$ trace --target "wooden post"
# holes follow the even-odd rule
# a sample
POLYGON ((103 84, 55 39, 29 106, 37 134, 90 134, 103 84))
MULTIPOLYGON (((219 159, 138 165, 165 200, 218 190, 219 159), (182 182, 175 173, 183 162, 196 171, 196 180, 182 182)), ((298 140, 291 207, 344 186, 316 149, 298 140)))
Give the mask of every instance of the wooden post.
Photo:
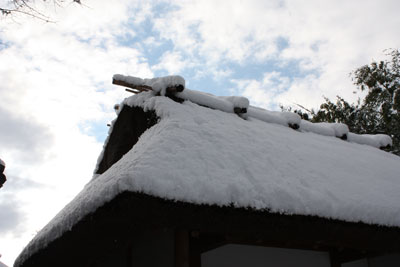
POLYGON ((133 249, 132 242, 129 242, 129 243, 126 249, 127 250, 126 253, 126 265, 127 267, 131 267, 134 266, 133 259, 133 249))
POLYGON ((199 236, 194 232, 190 232, 185 229, 178 229, 175 233, 175 267, 201 267, 201 249, 199 240, 199 236))
POLYGON ((338 253, 336 252, 331 251, 329 254, 330 258, 330 263, 331 267, 341 267, 341 264, 338 253))
POLYGON ((177 229, 175 233, 175 267, 190 267, 189 242, 189 234, 187 230, 181 229, 177 229))
POLYGON ((200 239, 200 235, 198 231, 192 231, 190 234, 189 240, 190 266, 191 267, 201 267, 201 250, 200 239))

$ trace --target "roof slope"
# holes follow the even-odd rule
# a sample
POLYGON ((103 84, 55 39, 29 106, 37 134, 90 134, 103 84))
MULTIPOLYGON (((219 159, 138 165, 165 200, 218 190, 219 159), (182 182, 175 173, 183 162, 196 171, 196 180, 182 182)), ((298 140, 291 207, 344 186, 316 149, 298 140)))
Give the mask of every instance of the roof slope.
POLYGON ((320 135, 309 132, 300 132, 278 124, 269 123, 250 117, 245 120, 234 114, 208 108, 186 101, 180 104, 164 96, 155 97, 150 91, 126 99, 123 104, 141 107, 145 110, 154 110, 161 119, 156 125, 144 132, 132 149, 100 176, 93 178, 70 204, 65 207, 35 238, 26 248, 17 261, 15 266, 69 229, 83 217, 124 191, 141 192, 163 198, 201 204, 231 205, 287 214, 313 215, 353 222, 360 222, 400 227, 400 177, 399 172, 400 158, 372 147, 346 142, 334 137, 320 135))

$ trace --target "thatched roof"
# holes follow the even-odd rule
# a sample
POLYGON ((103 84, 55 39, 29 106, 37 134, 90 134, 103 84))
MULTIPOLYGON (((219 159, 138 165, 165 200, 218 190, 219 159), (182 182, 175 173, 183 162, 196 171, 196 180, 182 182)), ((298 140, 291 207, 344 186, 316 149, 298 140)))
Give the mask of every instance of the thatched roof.
MULTIPOLYGON (((320 226, 320 233, 332 234, 332 244, 322 244, 330 247, 348 232, 361 230, 360 236, 368 232, 376 236, 376 244, 386 243, 388 248, 398 250, 398 243, 389 241, 392 236, 399 236, 400 218, 400 177, 398 171, 400 158, 373 147, 342 140, 344 134, 349 135, 344 125, 314 125, 305 127, 295 114, 270 112, 247 105, 241 98, 219 98, 186 89, 182 92, 174 93, 172 99, 150 91, 140 93, 124 100, 121 106, 118 117, 112 125, 94 177, 71 203, 66 206, 31 242, 17 260, 17 267, 45 247, 61 249, 63 245, 73 241, 79 236, 68 231, 90 231, 86 226, 92 218, 108 212, 113 212, 110 206, 131 205, 128 201, 153 201, 166 204, 171 210, 174 205, 185 205, 185 210, 180 213, 176 210, 168 215, 168 221, 182 222, 185 214, 195 216, 192 210, 197 208, 216 216, 218 212, 227 217, 233 211, 237 223, 246 224, 247 212, 259 216, 266 216, 255 229, 262 232, 262 223, 267 224, 272 217, 286 225, 294 235, 295 224, 289 224, 303 221, 302 225, 307 225, 307 218, 312 218, 309 234, 320 223, 333 226, 343 223, 347 226, 336 233, 328 226, 320 226)), ((132 208, 126 215, 130 221, 140 217, 148 211, 132 208)), ((386 137, 376 138, 374 145, 385 146, 386 137)), ((301 245, 302 236, 296 236, 292 238, 301 245)), ((197 222, 212 225, 199 217, 197 222)), ((124 212, 120 212, 116 218, 125 217, 124 212)), ((117 220, 111 223, 123 224, 124 220, 117 220)), ((317 241, 318 237, 311 238, 311 243, 317 241)), ((368 241, 370 248, 376 245, 368 241)), ((192 227, 196 220, 190 219, 192 227)), ((153 217, 163 215, 151 213, 153 217)), ((352 244, 356 247, 363 244, 352 244)))

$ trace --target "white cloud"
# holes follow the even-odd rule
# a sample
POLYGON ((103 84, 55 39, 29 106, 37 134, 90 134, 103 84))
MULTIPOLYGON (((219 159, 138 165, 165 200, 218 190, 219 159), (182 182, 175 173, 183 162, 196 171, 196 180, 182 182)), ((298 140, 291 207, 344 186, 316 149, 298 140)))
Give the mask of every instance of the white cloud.
POLYGON ((236 92, 248 98, 252 106, 256 106, 263 107, 269 109, 277 109, 276 97, 289 88, 290 84, 289 78, 284 76, 278 72, 272 72, 268 73, 265 73, 263 78, 261 81, 255 80, 232 80, 238 89, 236 92))
POLYGON ((35 120, 28 117, 19 116, 10 111, 4 110, 0 105, 0 125, 2 125, 2 129, 0 132, 0 146, 2 151, 7 153, 3 157, 17 154, 20 159, 28 163, 32 163, 41 162, 46 159, 46 148, 52 145, 53 137, 49 132, 50 132, 47 128, 35 122, 35 120), (26 153, 26 148, 29 148, 30 154, 26 153))
POLYGON ((301 84, 307 84, 313 88, 311 101, 306 100, 305 105, 315 105, 317 95, 320 103, 323 94, 331 96, 338 94, 354 99, 350 92, 354 89, 348 76, 350 71, 379 57, 385 48, 400 46, 400 38, 396 30, 400 25, 400 18, 397 13, 400 4, 397 0, 374 1, 295 1, 241 1, 184 1, 174 2, 177 7, 156 20, 155 27, 163 37, 174 42, 174 49, 193 57, 206 59, 204 65, 217 66, 222 63, 237 63, 247 67, 254 63, 267 62, 272 59, 278 61, 278 65, 290 67, 293 63, 298 64, 299 70, 304 72, 303 79, 296 79, 300 84, 292 87, 290 91, 293 95, 286 94, 288 98, 294 98, 303 93, 301 84), (287 40, 287 47, 278 47, 281 39, 287 40), (308 76, 310 71, 316 71, 317 75, 308 76))
MULTIPOLYGON (((317 77, 313 75, 308 75, 302 78, 294 79, 291 83, 288 90, 276 96, 275 101, 276 101, 284 106, 294 106, 298 104, 310 109, 314 107, 319 107, 319 104, 322 103, 323 99, 322 95, 319 95, 324 92, 321 91, 319 86, 317 77)), ((324 95, 328 97, 332 95, 330 95, 324 95)))
POLYGON ((0 209, 0 234, 6 234, 11 231, 15 233, 15 230, 21 230, 21 227, 25 227, 22 225, 23 219, 23 215, 20 211, 19 203, 16 201, 16 197, 8 193, 5 197, 1 196, 0 209))
POLYGON ((180 52, 172 51, 166 51, 161 57, 159 63, 152 68, 155 70, 162 70, 162 69, 167 71, 169 75, 176 75, 180 74, 180 72, 186 68, 194 66, 192 62, 191 64, 188 60, 183 59, 183 58, 180 52))
POLYGON ((115 116, 112 106, 127 96, 123 89, 111 85, 112 74, 119 73, 148 77, 153 75, 146 58, 133 46, 129 47, 119 44, 119 39, 127 35, 135 36, 134 29, 128 25, 130 12, 141 8, 142 4, 128 1, 111 2, 107 1, 84 1, 89 8, 71 5, 59 10, 54 16, 58 22, 45 24, 39 21, 28 18, 17 18, 21 23, 17 24, 4 20, 0 21, 1 25, 0 40, 7 45, 0 52, 0 90, 2 127, 7 127, 7 131, 1 131, 0 156, 7 164, 6 173, 9 179, 0 191, 1 196, 15 195, 14 203, 18 203, 18 210, 12 209, 2 212, 1 217, 17 218, 24 218, 23 228, 10 229, 8 224, 0 225, 4 231, 0 231, 0 250, 2 261, 10 265, 35 232, 41 229, 67 202, 71 200, 90 179, 102 146, 94 136, 89 136, 80 129, 79 125, 96 122, 105 124, 115 116), (19 188, 17 184, 44 183, 44 187, 27 187, 19 188))

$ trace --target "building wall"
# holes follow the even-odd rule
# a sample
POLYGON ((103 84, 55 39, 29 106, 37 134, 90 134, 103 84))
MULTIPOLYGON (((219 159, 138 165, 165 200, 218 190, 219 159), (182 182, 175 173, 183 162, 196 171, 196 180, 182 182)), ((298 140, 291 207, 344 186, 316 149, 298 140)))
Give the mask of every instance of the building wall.
POLYGON ((330 261, 329 254, 325 252, 320 252, 304 250, 275 248, 240 245, 229 244, 208 252, 202 254, 202 267, 268 267, 330 267, 330 261))
POLYGON ((94 262, 89 266, 91 267, 107 267, 111 266, 120 267, 127 267, 127 260, 126 251, 122 249, 118 250, 115 250, 105 254, 100 257, 94 262))
POLYGON ((174 267, 174 232, 171 230, 141 230, 131 234, 130 243, 103 255, 97 259, 90 267, 148 267, 174 267))
POLYGON ((342 263, 342 267, 369 267, 368 264, 368 260, 366 259, 362 259, 360 260, 354 261, 343 264, 342 263))
POLYGON ((396 254, 385 255, 383 256, 372 258, 369 259, 370 266, 368 267, 399 267, 400 265, 400 253, 396 253, 396 254))
MULTIPOLYGON (((253 246, 229 244, 207 252, 201 255, 201 266, 204 267, 309 267, 330 267, 330 262, 329 253, 323 252, 304 250, 253 246)), ((132 234, 131 243, 122 248, 110 252, 97 259, 90 267, 175 267, 175 260, 174 231, 170 229, 162 230, 144 230, 138 231, 132 234)), ((391 254, 342 264, 342 267, 400 267, 400 254, 391 254)))
MULTIPOLYGON (((201 260, 202 262, 202 267, 281 267, 330 267, 330 262, 329 253, 325 252, 321 252, 304 250, 263 247, 229 244, 202 254, 201 260)), ((391 254, 382 256, 365 259, 342 264, 342 267, 400 267, 400 254, 391 254)))
POLYGON ((376 257, 369 258, 356 261, 344 264, 342 264, 342 267, 399 267, 400 265, 400 254, 398 253, 396 254, 392 254, 376 257))
POLYGON ((174 249, 174 231, 165 229, 165 230, 150 231, 142 233, 136 235, 131 249, 132 257, 132 267, 174 267, 174 258, 175 254, 174 249))

